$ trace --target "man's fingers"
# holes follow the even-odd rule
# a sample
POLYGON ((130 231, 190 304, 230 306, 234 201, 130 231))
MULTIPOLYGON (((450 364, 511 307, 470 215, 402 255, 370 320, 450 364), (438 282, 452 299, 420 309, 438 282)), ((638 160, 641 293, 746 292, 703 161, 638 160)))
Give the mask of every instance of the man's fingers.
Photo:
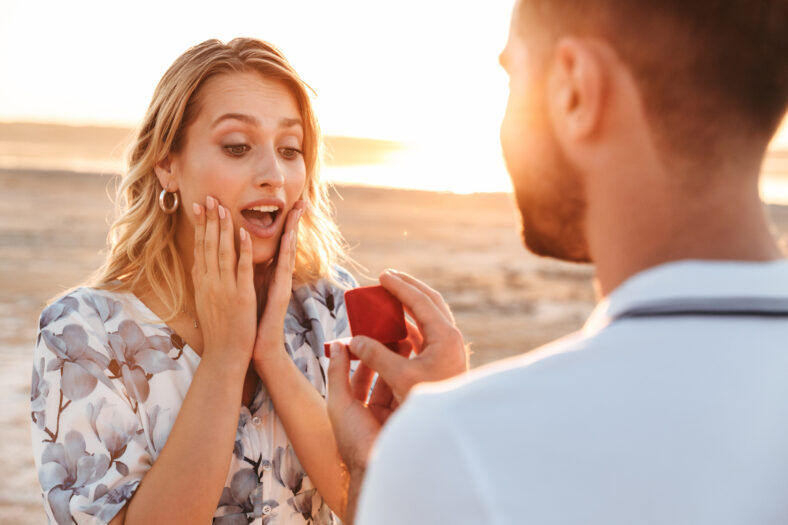
POLYGON ((441 310, 450 322, 454 325, 454 317, 448 305, 443 298, 441 294, 423 282, 405 273, 391 269, 390 269, 383 273, 385 274, 392 275, 413 286, 427 296, 439 310, 441 310))
POLYGON ((372 407, 385 408, 390 409, 394 395, 391 388, 383 379, 378 378, 371 394, 370 394, 368 406, 372 407))
POLYGON ((374 378, 375 372, 363 363, 361 363, 357 368, 350 379, 351 388, 354 397, 365 404, 374 378))
POLYGON ((408 335, 406 340, 417 354, 421 353, 423 345, 423 337, 421 333, 414 323, 406 319, 406 327, 408 335))
POLYGON ((397 342, 397 347, 395 352, 399 355, 405 358, 409 358, 414 348, 412 342, 406 338, 397 342))
POLYGON ((409 360, 391 350, 376 340, 363 336, 356 336, 351 340, 350 347, 351 351, 367 366, 378 373, 380 377, 394 389, 397 394, 405 395, 415 381, 411 376, 412 366, 408 366, 409 360))
POLYGON ((331 344, 331 357, 327 374, 328 378, 327 395, 329 413, 336 412, 346 406, 353 401, 353 395, 348 377, 350 365, 350 361, 347 351, 342 344, 335 342, 331 344))
POLYGON ((425 332, 430 329, 439 331, 443 328, 455 326, 451 320, 442 309, 438 307, 426 293, 393 273, 385 272, 380 276, 380 284, 402 302, 406 310, 410 313, 421 329, 425 332))

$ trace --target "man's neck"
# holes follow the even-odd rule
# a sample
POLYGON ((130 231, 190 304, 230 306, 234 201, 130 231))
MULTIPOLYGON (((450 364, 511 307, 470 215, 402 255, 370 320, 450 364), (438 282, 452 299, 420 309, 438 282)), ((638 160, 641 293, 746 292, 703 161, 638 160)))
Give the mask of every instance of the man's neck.
POLYGON ((596 264, 598 285, 602 297, 606 296, 631 276, 656 265, 685 259, 708 260, 767 261, 781 258, 781 253, 771 233, 764 208, 758 196, 757 177, 752 176, 747 183, 709 186, 694 192, 667 187, 640 188, 616 202, 612 198, 590 202, 587 224, 588 240, 593 260, 596 264))

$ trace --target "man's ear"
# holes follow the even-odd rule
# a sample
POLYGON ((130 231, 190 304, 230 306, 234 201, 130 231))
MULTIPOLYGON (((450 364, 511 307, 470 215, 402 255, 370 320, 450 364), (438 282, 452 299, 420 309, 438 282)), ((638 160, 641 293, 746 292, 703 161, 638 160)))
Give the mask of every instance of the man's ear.
POLYGON ((155 164, 154 169, 156 175, 162 187, 169 192, 174 192, 178 190, 178 182, 174 172, 174 165, 172 155, 168 153, 162 160, 155 164))
POLYGON ((570 140, 583 140, 594 134, 601 122, 604 105, 605 87, 604 65, 591 40, 574 37, 564 37, 557 42, 550 70, 548 85, 548 109, 557 136, 570 140))

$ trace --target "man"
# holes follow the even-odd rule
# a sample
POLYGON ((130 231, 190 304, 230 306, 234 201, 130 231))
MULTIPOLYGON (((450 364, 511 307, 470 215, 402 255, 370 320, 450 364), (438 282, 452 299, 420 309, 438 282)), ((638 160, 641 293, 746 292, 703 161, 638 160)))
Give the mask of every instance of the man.
POLYGON ((765 150, 788 105, 788 0, 709 0, 519 0, 501 60, 510 77, 510 96, 501 136, 521 215, 526 246, 536 253, 571 261, 594 261, 601 300, 582 331, 529 354, 448 381, 420 386, 407 396, 412 384, 453 375, 462 369, 462 339, 441 296, 409 276, 387 271, 380 282, 404 302, 419 325, 412 338, 419 355, 408 361, 369 339, 354 338, 350 349, 382 377, 367 404, 363 404, 370 373, 364 369, 349 382, 347 353, 335 345, 330 371, 329 409, 337 438, 351 474, 350 514, 365 470, 356 523, 497 523, 788 523, 788 269, 770 233, 758 192, 758 177, 765 150), (366 466, 371 447, 389 410, 408 396, 407 402, 386 425, 366 466))

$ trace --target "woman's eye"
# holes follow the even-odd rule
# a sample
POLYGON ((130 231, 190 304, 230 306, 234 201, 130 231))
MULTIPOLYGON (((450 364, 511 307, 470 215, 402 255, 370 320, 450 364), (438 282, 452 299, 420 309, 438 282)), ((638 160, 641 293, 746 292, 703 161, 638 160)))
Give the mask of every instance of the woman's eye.
POLYGON ((234 156, 239 157, 243 155, 251 149, 248 145, 244 144, 235 144, 229 145, 224 146, 225 151, 227 151, 230 155, 234 156))
POLYGON ((303 154, 303 152, 296 148, 288 147, 284 147, 279 149, 280 153, 285 159, 292 160, 303 154))

